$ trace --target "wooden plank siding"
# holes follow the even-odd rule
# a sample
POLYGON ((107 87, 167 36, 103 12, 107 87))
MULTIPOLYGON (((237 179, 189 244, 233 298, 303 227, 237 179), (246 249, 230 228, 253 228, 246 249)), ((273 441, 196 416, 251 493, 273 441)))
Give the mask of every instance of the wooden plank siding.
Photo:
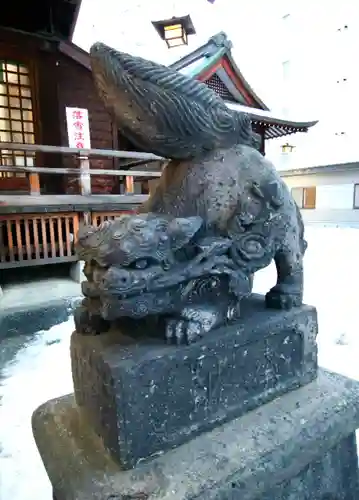
POLYGON ((0 216, 0 269, 1 269, 77 261, 74 248, 79 226, 79 214, 75 213, 58 213, 56 214, 21 214, 7 215, 0 216))
MULTIPOLYGON (((66 213, 46 214, 35 213, 31 214, 22 214, 0 215, 0 269, 72 262, 77 260, 74 247, 76 240, 80 222, 84 220, 84 212, 64 212, 66 213)), ((94 211, 90 213, 90 224, 98 226, 107 220, 112 220, 125 213, 130 213, 135 210, 124 210, 120 211, 94 211)))
MULTIPOLYGON (((91 141, 92 148, 105 149, 118 149, 118 134, 116 125, 100 100, 90 71, 73 59, 59 51, 58 42, 5 29, 0 27, 0 60, 11 60, 24 64, 29 68, 31 80, 31 91, 33 102, 33 113, 36 144, 50 144, 54 146, 67 146, 68 142, 65 107, 85 107, 89 113, 91 141)), ((44 174, 27 176, 16 174, 3 175, 0 179, 0 191, 30 193, 58 194, 80 194, 77 176, 68 175, 59 179, 44 172, 44 174)), ((76 159, 53 154, 39 153, 34 164, 38 167, 44 166, 63 167, 79 167, 76 159)), ((97 176, 92 179, 92 194, 120 193, 120 179, 109 176, 97 176)), ((120 162, 114 158, 91 158, 90 168, 103 169, 113 169, 120 162)), ((0 139, 0 141, 9 142, 9 139, 0 139)))
MULTIPOLYGON (((57 69, 57 77, 60 132, 62 145, 68 144, 65 111, 65 107, 79 107, 88 109, 90 126, 91 147, 101 149, 117 149, 117 136, 113 122, 101 101, 96 90, 91 73, 85 68, 66 56, 59 54, 57 58, 58 62, 57 69)), ((108 194, 119 192, 117 188, 118 179, 108 176, 96 176, 91 178, 91 189, 93 194, 108 194)), ((114 158, 90 158, 90 169, 113 169, 118 163, 114 158)), ((64 181, 63 192, 70 194, 80 193, 77 176, 65 176, 64 181)), ((73 158, 68 157, 63 159, 63 166, 68 167, 79 166, 73 158)))
POLYGON ((114 212, 113 211, 109 212, 92 212, 91 217, 91 224, 97 227, 101 224, 108 220, 113 220, 118 217, 124 214, 128 213, 132 213, 136 210, 131 211, 130 210, 114 212))

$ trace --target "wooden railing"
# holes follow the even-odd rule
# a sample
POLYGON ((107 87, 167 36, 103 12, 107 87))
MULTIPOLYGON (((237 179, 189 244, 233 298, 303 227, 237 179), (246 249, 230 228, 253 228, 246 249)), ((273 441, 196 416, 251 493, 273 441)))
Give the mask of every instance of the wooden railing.
POLYGON ((91 195, 91 176, 101 175, 102 176, 122 176, 126 178, 126 193, 130 194, 134 194, 133 183, 134 177, 143 178, 153 178, 160 177, 161 172, 148 170, 144 171, 139 170, 109 169, 90 169, 89 157, 100 157, 124 159, 129 161, 122 165, 122 167, 131 168, 156 161, 166 162, 165 159, 150 153, 95 149, 78 149, 74 148, 42 145, 37 145, 19 144, 0 142, 0 150, 7 150, 22 151, 34 153, 50 153, 67 155, 76 157, 79 164, 79 168, 13 166, 0 165, 0 172, 25 173, 29 174, 30 194, 39 195, 40 189, 39 174, 69 174, 78 176, 80 185, 80 190, 82 195, 91 195))
MULTIPOLYGON (((94 208, 88 212, 62 212, 54 214, 45 213, 13 214, 0 215, 0 269, 76 261, 74 246, 79 225, 82 220, 95 225, 101 224, 104 220, 113 219, 122 213, 129 210, 109 212, 98 211, 94 208)), ((156 161, 165 162, 164 159, 152 154, 126 151, 117 151, 93 149, 89 150, 81 150, 65 147, 4 143, 0 143, 0 149, 31 152, 54 153, 75 156, 79 164, 78 168, 12 166, 0 165, 0 172, 10 172, 15 173, 24 172, 29 176, 30 194, 39 196, 41 201, 39 175, 43 173, 57 175, 69 174, 78 176, 81 195, 86 196, 91 195, 91 176, 97 175, 120 176, 126 178, 125 193, 135 196, 133 178, 157 178, 161 176, 161 171, 139 170, 125 170, 125 168, 139 167, 144 164, 156 161), (121 165, 122 169, 90 169, 89 157, 96 157, 119 158, 128 161, 121 165)))
POLYGON ((121 215, 125 213, 130 213, 130 211, 124 210, 123 211, 105 212, 94 212, 90 215, 92 215, 91 220, 92 225, 97 226, 98 226, 107 220, 113 220, 121 215))

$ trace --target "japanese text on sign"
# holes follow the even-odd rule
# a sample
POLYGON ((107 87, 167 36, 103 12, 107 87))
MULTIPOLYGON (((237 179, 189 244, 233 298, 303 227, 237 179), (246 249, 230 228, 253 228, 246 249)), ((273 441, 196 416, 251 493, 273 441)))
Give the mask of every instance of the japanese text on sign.
POLYGON ((67 127, 68 133, 69 147, 81 149, 90 149, 91 147, 89 126, 88 111, 87 109, 67 107, 66 112, 67 127))

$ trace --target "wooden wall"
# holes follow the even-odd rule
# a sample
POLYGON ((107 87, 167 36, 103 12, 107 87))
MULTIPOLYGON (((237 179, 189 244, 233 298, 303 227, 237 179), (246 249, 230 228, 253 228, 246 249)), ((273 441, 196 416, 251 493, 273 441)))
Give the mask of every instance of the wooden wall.
MULTIPOLYGON (((117 129, 113 124, 110 116, 102 104, 97 94, 90 71, 73 60, 66 56, 59 54, 57 58, 57 77, 59 112, 59 120, 61 128, 61 140, 63 144, 67 144, 67 135, 65 115, 65 108, 70 106, 86 108, 89 112, 91 143, 91 148, 108 149, 117 149, 117 129)), ((92 193, 112 193, 116 179, 108 176, 92 176, 92 193)), ((98 158, 100 159, 91 159, 90 164, 92 168, 101 169, 111 169, 114 165, 114 159, 98 158)), ((67 178, 66 183, 66 192, 71 193, 77 192, 77 183, 76 179, 67 178)), ((71 158, 66 158, 66 166, 70 166, 71 158)))
MULTIPOLYGON (((65 112, 66 106, 83 107, 89 110, 91 142, 92 148, 109 149, 117 149, 117 130, 110 116, 99 99, 89 70, 71 58, 59 52, 57 43, 48 41, 38 37, 11 32, 0 28, 0 58, 12 57, 30 66, 33 77, 34 89, 33 93, 35 105, 36 125, 36 143, 58 146, 68 146, 65 112)), ((41 192, 50 194, 79 193, 77 179, 60 175, 42 174, 40 178, 41 192)), ((107 176, 93 176, 92 181, 93 193, 109 193, 118 191, 118 179, 107 176)), ((69 166, 73 167, 76 163, 75 159, 53 154, 37 155, 36 166, 69 166)), ((8 190, 29 191, 29 185, 26 177, 13 177, 5 180, 0 178, 0 191, 8 190)), ((91 167, 96 169, 113 168, 115 159, 91 159, 91 167)))

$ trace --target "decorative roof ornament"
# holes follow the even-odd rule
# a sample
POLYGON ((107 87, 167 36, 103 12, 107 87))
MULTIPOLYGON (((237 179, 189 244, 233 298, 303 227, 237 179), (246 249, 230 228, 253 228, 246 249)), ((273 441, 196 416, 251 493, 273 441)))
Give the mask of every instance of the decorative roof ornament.
POLYGON ((230 50, 233 48, 233 44, 225 32, 221 31, 210 38, 208 43, 212 43, 217 47, 222 47, 227 49, 230 50))

